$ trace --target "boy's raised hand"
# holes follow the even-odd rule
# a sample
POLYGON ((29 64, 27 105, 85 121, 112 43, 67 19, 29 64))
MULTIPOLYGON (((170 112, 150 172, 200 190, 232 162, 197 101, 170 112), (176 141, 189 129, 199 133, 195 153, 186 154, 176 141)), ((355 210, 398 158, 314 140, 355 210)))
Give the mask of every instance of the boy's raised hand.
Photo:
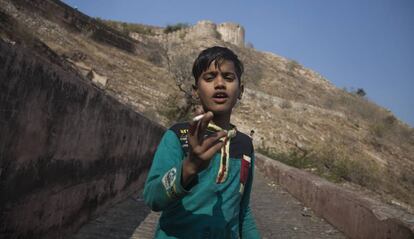
POLYGON ((216 152, 223 146, 223 142, 219 140, 227 135, 227 131, 220 131, 216 133, 209 136, 205 137, 206 130, 209 123, 213 117, 213 113, 210 111, 205 113, 201 120, 191 122, 190 124, 188 137, 189 149, 189 153, 187 158, 183 162, 183 172, 182 177, 183 181, 183 186, 186 187, 193 177, 196 174, 201 171, 208 167, 210 161, 216 152))

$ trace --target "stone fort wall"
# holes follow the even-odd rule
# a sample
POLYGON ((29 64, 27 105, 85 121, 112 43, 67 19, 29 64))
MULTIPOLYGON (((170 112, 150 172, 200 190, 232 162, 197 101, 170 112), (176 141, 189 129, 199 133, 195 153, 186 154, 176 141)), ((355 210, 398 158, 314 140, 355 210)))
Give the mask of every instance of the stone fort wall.
POLYGON ((219 39, 224 41, 235 45, 240 47, 244 47, 245 43, 245 32, 244 28, 240 24, 227 22, 226 23, 216 24, 207 20, 203 20, 198 22, 193 26, 175 31, 167 34, 163 32, 163 29, 157 29, 153 36, 136 33, 131 33, 130 36, 135 39, 141 41, 145 41, 145 38, 152 38, 161 41, 176 42, 185 41, 203 38, 210 38, 219 39))

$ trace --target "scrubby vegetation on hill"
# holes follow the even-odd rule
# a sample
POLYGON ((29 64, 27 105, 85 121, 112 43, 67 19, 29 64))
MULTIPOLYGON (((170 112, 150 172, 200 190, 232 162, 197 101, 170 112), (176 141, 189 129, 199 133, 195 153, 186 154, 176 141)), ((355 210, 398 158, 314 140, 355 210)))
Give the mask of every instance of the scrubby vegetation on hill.
MULTIPOLYGON (((99 38, 91 32, 94 28, 86 24, 93 24, 94 20, 84 16, 83 22, 70 18, 70 14, 59 14, 58 10, 48 11, 44 9, 27 11, 20 1, 0 0, 3 13, 0 17, 14 24, 2 24, 2 40, 13 41, 8 28, 18 26, 17 22, 31 31, 29 39, 37 39, 48 47, 59 57, 67 58, 79 73, 86 75, 89 69, 108 79, 106 84, 100 88, 148 117, 166 126, 178 120, 184 120, 191 115, 191 107, 195 102, 188 95, 192 82, 190 71, 192 62, 199 51, 209 46, 218 45, 226 46, 232 49, 239 55, 245 66, 245 73, 242 79, 247 89, 235 110, 231 120, 241 131, 248 132, 252 129, 256 131, 254 143, 259 151, 288 164, 315 173, 338 183, 348 182, 360 185, 382 195, 388 201, 397 200, 414 207, 414 129, 397 119, 392 113, 370 101, 363 89, 352 92, 336 88, 326 79, 317 73, 304 67, 299 63, 271 53, 261 52, 251 48, 239 47, 223 41, 218 37, 209 37, 157 38, 152 34, 166 34, 189 26, 185 24, 170 25, 165 28, 97 19, 100 22, 114 29, 99 38), (125 52, 122 44, 116 44, 119 39, 129 46, 125 52), (130 32, 138 33, 139 37, 135 39, 130 38, 130 32), (81 53, 81 58, 69 57, 81 53), (113 37, 113 41, 104 37, 113 37)), ((48 5, 46 0, 45 3, 36 5, 39 9, 48 5)))
POLYGON ((129 33, 134 32, 147 35, 153 35, 154 33, 153 29, 150 27, 141 24, 122 22, 118 21, 108 20, 102 19, 98 17, 99 18, 94 18, 98 21, 121 32, 127 35, 129 35, 129 33))

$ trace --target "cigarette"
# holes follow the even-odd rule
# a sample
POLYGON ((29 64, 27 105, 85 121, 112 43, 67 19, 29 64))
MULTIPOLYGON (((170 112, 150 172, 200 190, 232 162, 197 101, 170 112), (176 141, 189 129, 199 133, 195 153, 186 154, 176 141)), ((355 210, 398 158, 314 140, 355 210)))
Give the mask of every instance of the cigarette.
POLYGON ((201 120, 205 115, 206 114, 203 114, 196 116, 193 118, 193 122, 195 122, 201 120))

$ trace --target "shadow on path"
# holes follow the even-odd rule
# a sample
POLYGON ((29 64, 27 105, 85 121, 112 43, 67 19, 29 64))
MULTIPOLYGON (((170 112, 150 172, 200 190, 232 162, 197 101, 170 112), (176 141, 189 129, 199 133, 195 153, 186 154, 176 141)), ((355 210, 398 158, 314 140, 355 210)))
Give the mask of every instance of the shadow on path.
MULTIPOLYGON (((265 178, 258 170, 256 170, 252 194, 251 195, 251 207, 259 230, 263 239, 281 238, 298 239, 326 239, 330 238, 337 239, 347 238, 332 226, 322 219, 314 215, 310 209, 305 207, 297 200, 284 190, 278 185, 265 178)), ((152 212, 145 205, 142 199, 137 199, 129 198, 126 200, 116 205, 100 217, 90 222, 81 228, 72 238, 75 239, 99 239, 103 238, 110 239, 149 239, 153 238, 155 229, 159 218, 160 213, 152 212)), ((221 204, 219 197, 216 204, 221 204)))
POLYGON ((118 239, 128 239, 132 238, 136 230, 143 221, 147 218, 151 211, 144 203, 141 198, 128 197, 126 200, 115 205, 104 213, 103 215, 89 222, 82 227, 80 229, 76 234, 68 238, 75 239, 93 239, 97 238, 118 239))

